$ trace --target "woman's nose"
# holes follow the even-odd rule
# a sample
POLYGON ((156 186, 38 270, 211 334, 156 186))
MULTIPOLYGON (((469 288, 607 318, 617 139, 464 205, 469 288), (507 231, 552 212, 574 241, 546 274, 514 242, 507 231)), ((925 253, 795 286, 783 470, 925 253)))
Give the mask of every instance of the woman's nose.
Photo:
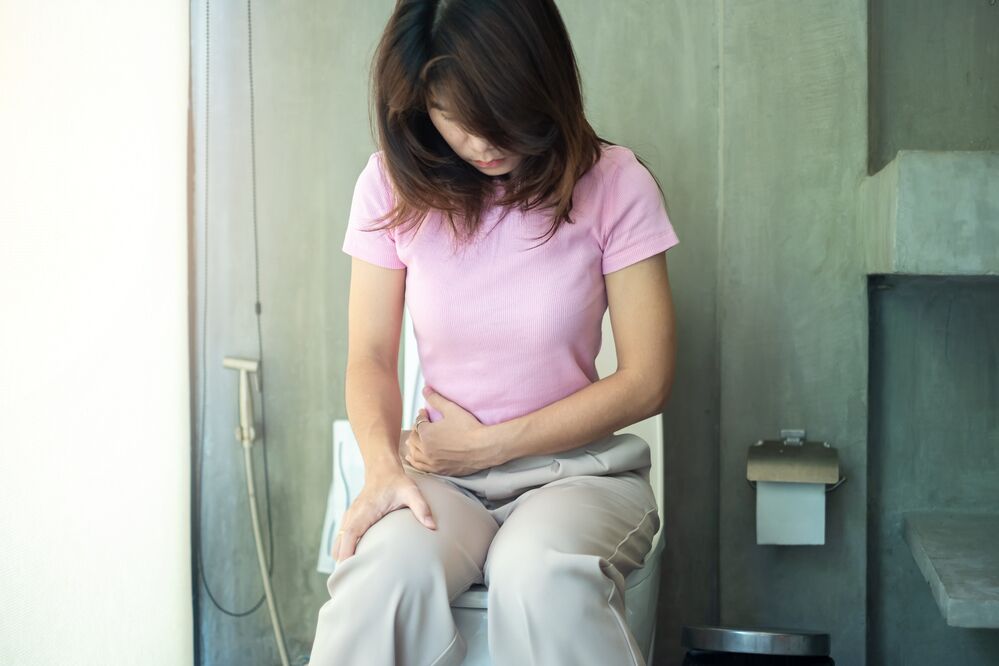
POLYGON ((477 137, 469 137, 469 144, 470 146, 477 156, 485 158, 487 157, 494 156, 498 153, 487 140, 477 137))

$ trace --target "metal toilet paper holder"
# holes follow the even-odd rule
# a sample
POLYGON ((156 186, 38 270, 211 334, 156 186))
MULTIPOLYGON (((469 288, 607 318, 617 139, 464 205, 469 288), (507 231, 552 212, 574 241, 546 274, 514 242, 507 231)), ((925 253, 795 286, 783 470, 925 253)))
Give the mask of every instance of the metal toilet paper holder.
POLYGON ((780 432, 781 440, 762 440, 749 447, 747 463, 747 482, 755 490, 757 481, 766 481, 820 483, 827 484, 826 493, 830 492, 840 486, 846 479, 845 475, 840 475, 839 463, 837 450, 826 442, 806 441, 804 429, 782 429, 780 432))

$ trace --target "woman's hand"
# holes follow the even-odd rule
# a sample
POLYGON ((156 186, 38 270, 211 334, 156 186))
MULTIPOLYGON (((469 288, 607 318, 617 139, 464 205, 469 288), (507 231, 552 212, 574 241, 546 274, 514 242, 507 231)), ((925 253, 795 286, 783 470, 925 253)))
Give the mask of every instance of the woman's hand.
MULTIPOLYGON (((442 419, 435 422, 425 421, 411 431, 400 449, 401 457, 418 470, 451 476, 463 476, 498 464, 495 447, 491 443, 487 435, 487 427, 481 423, 469 412, 427 387, 423 393, 428 403, 442 414, 442 419)), ((421 409, 419 415, 429 419, 426 409, 421 409)))
POLYGON ((353 555, 358 541, 366 531, 386 514, 401 507, 408 506, 420 522, 432 530, 437 528, 428 503, 414 481, 401 469, 397 472, 378 474, 366 479, 361 491, 348 508, 341 521, 341 530, 334 542, 331 553, 335 561, 339 562, 353 555))

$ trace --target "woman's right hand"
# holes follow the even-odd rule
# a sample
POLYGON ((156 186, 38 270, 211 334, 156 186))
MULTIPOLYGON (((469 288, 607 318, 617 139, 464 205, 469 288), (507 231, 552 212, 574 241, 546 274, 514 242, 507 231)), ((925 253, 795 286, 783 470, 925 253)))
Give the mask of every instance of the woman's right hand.
POLYGON ((366 531, 386 514, 399 508, 408 506, 419 521, 431 529, 437 529, 428 503, 414 481, 401 468, 397 471, 370 475, 359 494, 349 506, 341 519, 341 531, 337 536, 332 547, 332 556, 338 563, 354 554, 356 543, 366 531))

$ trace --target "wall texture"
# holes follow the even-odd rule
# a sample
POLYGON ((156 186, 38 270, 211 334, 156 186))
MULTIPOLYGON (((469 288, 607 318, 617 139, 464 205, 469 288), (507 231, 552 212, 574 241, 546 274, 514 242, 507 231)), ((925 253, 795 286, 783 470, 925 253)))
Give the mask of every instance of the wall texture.
POLYGON ((683 652, 679 645, 682 625, 710 624, 718 618, 717 558, 718 554, 718 358, 716 322, 716 264, 718 260, 718 19, 716 2, 652 1, 635 2, 563 2, 559 4, 572 37, 583 76, 587 112, 598 133, 633 149, 648 162, 662 183, 670 215, 682 243, 667 254, 678 327, 678 363, 673 392, 664 415, 665 512, 663 573, 656 643, 656 663, 680 664, 683 652))
POLYGON ((870 0, 870 172, 876 172, 893 159, 898 149, 951 150, 999 150, 999 38, 999 5, 991 0, 870 0))
POLYGON ((866 533, 866 279, 854 211, 857 189, 866 171, 866 3, 861 0, 813 2, 725 1, 721 19, 722 171, 718 291, 721 399, 721 509, 720 546, 721 620, 724 624, 811 628, 831 633, 835 663, 850 666, 864 665, 866 533), (786 427, 806 428, 809 439, 826 440, 839 451, 841 468, 850 480, 828 496, 825 546, 758 546, 755 540, 755 494, 745 480, 748 447, 758 439, 775 438, 786 427))
MULTIPOLYGON (((237 421, 238 374, 220 366, 225 354, 263 359, 263 405, 258 407, 258 431, 264 438, 267 456, 259 441, 254 450, 263 529, 273 519, 273 583, 292 661, 300 663, 311 646, 318 608, 328 596, 324 578, 315 568, 330 473, 331 423, 346 416, 343 398, 349 258, 340 251, 353 184, 372 149, 367 112, 367 66, 392 2, 252 3, 255 154, 251 150, 247 4, 211 2, 210 25, 210 78, 206 82, 206 2, 192 2, 192 101, 197 125, 195 274, 192 284, 196 342, 193 358, 194 414, 206 413, 203 435, 195 418, 195 444, 203 453, 202 549, 207 580, 214 597, 229 611, 245 614, 263 597, 249 517, 241 450, 232 433, 237 421), (260 328, 255 317, 254 234, 259 241, 260 328), (270 512, 266 508, 264 464, 269 468, 270 512), (255 158, 256 230, 251 185, 255 158)), ((276 664, 278 657, 265 604, 247 616, 231 617, 218 610, 198 584, 199 664, 276 664)))
POLYGON ((948 626, 902 535, 901 525, 905 512, 927 510, 999 513, 999 277, 891 276, 874 280, 871 295, 870 557, 869 562, 869 661, 873 664, 905 664, 909 666, 999 663, 999 631, 948 626))

